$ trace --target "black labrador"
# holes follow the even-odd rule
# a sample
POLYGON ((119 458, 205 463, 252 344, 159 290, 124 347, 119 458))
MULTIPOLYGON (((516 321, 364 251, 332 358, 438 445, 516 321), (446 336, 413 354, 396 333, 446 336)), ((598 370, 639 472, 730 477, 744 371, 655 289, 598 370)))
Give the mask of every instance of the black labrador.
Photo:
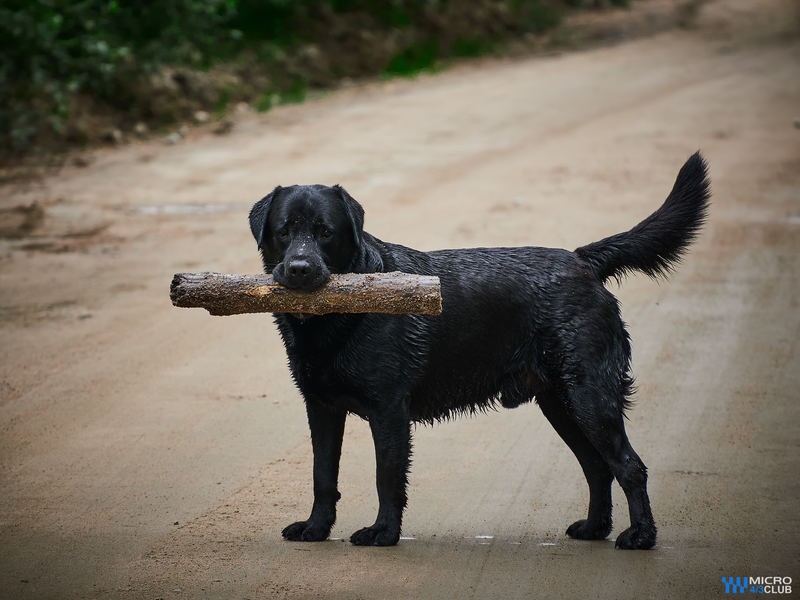
POLYGON ((363 231, 364 209, 341 186, 279 186, 253 206, 248 218, 267 272, 287 288, 312 291, 325 284, 331 273, 400 271, 440 277, 444 307, 441 316, 364 314, 312 316, 300 314, 279 314, 274 316, 287 350, 292 375, 305 400, 313 448, 313 505, 309 518, 289 525, 282 532, 287 541, 325 541, 336 519, 338 473, 346 415, 353 413, 369 421, 376 454, 379 509, 374 524, 354 532, 349 540, 356 545, 392 546, 398 542, 407 495, 412 422, 430 422, 497 406, 512 408, 533 400, 579 460, 590 489, 588 517, 570 525, 566 534, 580 540, 606 539, 612 528, 611 484, 615 477, 627 496, 631 525, 616 538, 617 548, 648 549, 655 545, 656 529, 646 488, 647 470, 625 436, 624 417, 634 383, 630 373, 631 348, 616 298, 603 285, 637 270, 655 278, 667 276, 699 232, 706 217, 710 193, 705 160, 696 152, 680 170, 672 192, 657 211, 630 230, 571 251, 538 247, 478 248, 424 252, 380 240, 363 231))

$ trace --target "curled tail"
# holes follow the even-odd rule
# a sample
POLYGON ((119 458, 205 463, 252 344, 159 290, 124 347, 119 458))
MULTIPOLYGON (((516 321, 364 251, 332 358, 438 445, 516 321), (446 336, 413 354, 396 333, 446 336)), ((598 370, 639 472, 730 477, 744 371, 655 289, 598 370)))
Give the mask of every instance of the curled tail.
POLYGON ((671 192, 661 207, 629 231, 617 234, 576 249, 576 254, 586 261, 599 279, 603 282, 610 277, 618 279, 634 271, 640 271, 653 278, 666 277, 680 261, 688 247, 698 234, 707 217, 710 188, 706 162, 698 151, 688 159, 681 169, 671 192))

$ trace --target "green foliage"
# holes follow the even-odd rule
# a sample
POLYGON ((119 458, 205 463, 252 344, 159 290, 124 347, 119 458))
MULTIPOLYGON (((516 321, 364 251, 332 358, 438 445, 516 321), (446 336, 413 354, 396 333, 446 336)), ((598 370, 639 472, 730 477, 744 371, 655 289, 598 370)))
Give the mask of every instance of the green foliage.
MULTIPOLYGON (((148 77, 161 71, 165 66, 203 69, 247 55, 265 74, 266 88, 249 91, 259 111, 279 104, 302 101, 306 96, 308 78, 291 68, 283 72, 298 47, 311 42, 323 48, 331 77, 367 75, 381 69, 380 63, 364 68, 363 54, 371 51, 362 48, 351 34, 368 31, 379 37, 391 31, 408 31, 405 44, 384 66, 384 76, 412 76, 419 72, 435 70, 444 56, 476 56, 490 52, 505 30, 507 35, 521 31, 541 31, 558 23, 564 5, 582 7, 598 0, 507 0, 516 24, 489 25, 471 21, 469 15, 459 20, 473 29, 453 33, 449 41, 442 41, 454 17, 474 8, 468 0, 163 0, 1 0, 0 5, 0 153, 21 152, 43 138, 69 138, 68 125, 76 98, 88 99, 121 112, 148 111, 137 103, 146 95, 148 77), (360 65, 358 72, 342 65, 341 59, 360 65)), ((208 109, 220 117, 231 101, 241 97, 235 87, 224 87, 208 109)), ((628 0, 600 0, 605 4, 627 4, 628 0)))
POLYGON ((279 105, 301 103, 305 101, 308 93, 308 89, 306 84, 298 79, 290 88, 283 92, 278 92, 266 91, 258 98, 254 104, 254 108, 259 112, 265 112, 279 105))
POLYGON ((417 21, 426 7, 434 9, 447 0, 327 0, 327 2, 319 2, 315 4, 327 4, 334 13, 346 13, 359 12, 368 14, 375 18, 382 27, 401 28, 408 27, 417 21))
POLYGON ((468 38, 457 38, 454 42, 451 51, 453 56, 465 58, 472 58, 486 55, 492 52, 494 44, 487 40, 474 37, 468 38))
POLYGON ((294 43, 298 38, 297 23, 307 16, 311 5, 319 3, 312 0, 232 0, 230 4, 234 9, 230 19, 229 24, 234 30, 240 32, 241 38, 245 44, 267 40, 285 47, 294 43))
POLYGON ((548 0, 511 0, 510 4, 512 8, 518 16, 524 29, 536 33, 542 32, 555 26, 561 21, 563 12, 562 7, 559 3, 548 0))
POLYGON ((430 72, 435 70, 436 63, 439 56, 439 45, 435 39, 427 39, 420 43, 411 45, 406 48, 402 51, 394 56, 384 70, 383 77, 390 77, 399 76, 406 77, 412 77, 422 72, 430 72))
POLYGON ((219 98, 217 102, 212 111, 215 118, 218 120, 223 118, 227 110, 230 103, 231 97, 231 89, 225 88, 220 91, 219 98))
POLYGON ((566 2, 570 7, 583 9, 600 8, 604 8, 610 6, 621 7, 625 8, 630 6, 630 0, 567 0, 566 2))
POLYGON ((41 129, 62 130, 70 108, 71 97, 76 94, 95 96, 113 105, 123 106, 131 99, 131 85, 141 76, 155 70, 162 64, 206 65, 210 63, 210 49, 219 49, 235 39, 235 30, 223 27, 235 11, 236 2, 231 0, 171 0, 164 2, 137 2, 121 0, 4 0, 0 8, 0 131, 9 132, 0 141, 7 150, 23 149, 41 129))

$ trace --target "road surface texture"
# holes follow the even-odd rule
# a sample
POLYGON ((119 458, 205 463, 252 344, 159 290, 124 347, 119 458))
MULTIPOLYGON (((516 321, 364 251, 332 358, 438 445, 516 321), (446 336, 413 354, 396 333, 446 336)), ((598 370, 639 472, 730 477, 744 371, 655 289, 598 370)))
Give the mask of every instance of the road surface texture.
POLYGON ((0 598, 19 599, 331 598, 335 599, 454 598, 726 598, 722 576, 791 576, 799 586, 800 295, 800 43, 796 3, 789 0, 716 0, 704 4, 693 26, 599 49, 528 59, 478 61, 430 77, 353 86, 300 106, 241 116, 227 137, 200 132, 175 146, 150 141, 96 154, 88 167, 69 167, 34 184, 4 189, 6 230, 19 218, 19 237, 0 244, 0 598), (395 548, 359 548, 342 541, 375 516, 374 459, 368 426, 355 418, 348 422, 343 454, 339 518, 328 543, 288 543, 279 537, 282 526, 307 515, 311 502, 311 451, 302 401, 291 383, 281 343, 269 315, 218 317, 169 305, 168 286, 174 271, 258 272, 261 264, 245 218, 250 205, 278 183, 342 183, 366 208, 368 230, 381 238, 425 249, 489 245, 536 245, 572 248, 631 227, 663 202, 683 161, 700 147, 710 163, 714 194, 710 221, 690 254, 667 284, 635 276, 616 289, 632 336, 638 391, 629 423, 630 438, 650 469, 650 494, 660 535, 654 551, 616 551, 612 540, 628 523, 622 491, 615 485, 615 528, 609 541, 586 543, 565 538, 565 527, 585 513, 588 492, 578 464, 533 404, 418 429, 403 540, 395 548), (36 211, 10 211, 37 201, 36 211))

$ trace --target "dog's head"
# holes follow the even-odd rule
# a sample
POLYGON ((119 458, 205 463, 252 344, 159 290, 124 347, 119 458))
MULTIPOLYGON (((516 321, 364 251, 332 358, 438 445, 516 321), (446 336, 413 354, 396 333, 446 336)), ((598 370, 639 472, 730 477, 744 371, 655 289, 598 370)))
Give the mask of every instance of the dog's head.
POLYGON ((364 210, 341 186, 309 185, 305 186, 278 187, 252 207, 249 217, 251 230, 261 252, 266 272, 272 272, 276 281, 289 288, 312 292, 326 283, 331 273, 344 273, 350 271, 362 245, 364 210))

